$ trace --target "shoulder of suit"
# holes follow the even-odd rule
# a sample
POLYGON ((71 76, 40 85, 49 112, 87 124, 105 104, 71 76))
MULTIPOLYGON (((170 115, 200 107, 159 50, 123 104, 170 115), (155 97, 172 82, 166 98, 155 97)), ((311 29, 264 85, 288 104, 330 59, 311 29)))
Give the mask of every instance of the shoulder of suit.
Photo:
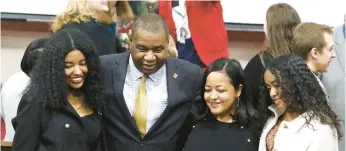
POLYGON ((113 62, 121 58, 123 59, 123 57, 125 57, 127 52, 125 52, 123 53, 112 54, 104 55, 100 56, 100 59, 101 63, 106 62, 113 62))
POLYGON ((198 66, 188 61, 184 60, 171 57, 170 56, 167 60, 167 61, 175 63, 175 65, 179 68, 185 70, 183 69, 190 70, 200 70, 202 69, 198 66))

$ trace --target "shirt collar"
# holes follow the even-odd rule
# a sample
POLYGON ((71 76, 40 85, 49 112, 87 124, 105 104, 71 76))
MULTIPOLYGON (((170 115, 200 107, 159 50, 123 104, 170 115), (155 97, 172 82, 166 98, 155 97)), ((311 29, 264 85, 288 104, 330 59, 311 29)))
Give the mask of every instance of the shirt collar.
MULTIPOLYGON (((306 113, 308 112, 304 113, 299 116, 293 120, 289 122, 283 121, 283 124, 286 124, 286 127, 293 132, 297 132, 306 124, 307 118, 309 121, 309 117, 310 118, 308 113, 306 113)), ((312 122, 311 120, 310 122, 312 122)))
MULTIPOLYGON (((133 59, 132 61, 132 56, 130 53, 129 64, 129 69, 130 75, 134 78, 132 79, 136 79, 136 80, 142 77, 143 75, 143 73, 137 69, 137 68, 134 64, 133 59)), ((166 72, 166 68, 165 63, 158 71, 150 75, 149 74, 149 78, 155 82, 159 82, 160 78, 161 78, 167 74, 165 74, 166 72)))
POLYGON ((275 106, 274 104, 271 105, 267 108, 272 111, 275 115, 275 117, 278 117, 282 115, 284 113, 280 113, 282 112, 276 107, 275 106))
MULTIPOLYGON (((285 128, 286 128, 293 132, 298 132, 298 130, 300 130, 306 123, 306 119, 309 119, 309 115, 306 111, 306 113, 304 113, 299 116, 293 120, 289 122, 283 121, 282 120, 282 124, 285 124, 285 128)), ((275 115, 275 117, 278 117, 282 115, 283 113, 279 112, 281 111, 273 105, 269 106, 268 109, 272 111, 275 115)))

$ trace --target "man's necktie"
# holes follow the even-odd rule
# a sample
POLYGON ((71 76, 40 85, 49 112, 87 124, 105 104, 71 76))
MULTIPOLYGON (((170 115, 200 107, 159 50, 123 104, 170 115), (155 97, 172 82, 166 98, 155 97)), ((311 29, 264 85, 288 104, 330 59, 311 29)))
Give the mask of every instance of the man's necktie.
POLYGON ((134 110, 133 112, 133 116, 134 118, 139 131, 142 137, 143 138, 146 133, 147 114, 147 109, 148 103, 147 104, 146 86, 146 82, 147 78, 144 74, 141 78, 141 82, 138 88, 136 97, 134 110))

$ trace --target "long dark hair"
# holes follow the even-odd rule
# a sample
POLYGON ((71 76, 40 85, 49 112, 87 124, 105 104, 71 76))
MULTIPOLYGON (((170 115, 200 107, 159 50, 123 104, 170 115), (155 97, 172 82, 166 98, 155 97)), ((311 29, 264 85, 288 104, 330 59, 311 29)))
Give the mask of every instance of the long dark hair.
MULTIPOLYGON (((342 135, 340 129, 340 121, 337 116, 332 110, 322 89, 319 83, 316 78, 308 67, 304 59, 297 55, 283 55, 273 60, 269 63, 265 69, 265 71, 269 71, 275 75, 276 80, 278 84, 280 94, 279 94, 284 101, 286 106, 286 112, 303 114, 301 113, 307 113, 306 121, 309 125, 311 119, 317 119, 320 123, 329 125, 336 130, 339 138, 340 139, 342 135)), ((269 95, 269 91, 262 80, 262 84, 260 90, 260 103, 261 113, 263 116, 263 121, 265 121, 274 115, 268 108, 273 102, 269 95)))
POLYGON ((68 29, 64 30, 60 30, 50 38, 50 39, 46 44, 40 58, 37 62, 32 72, 31 81, 24 94, 25 99, 29 101, 41 101, 44 106, 55 109, 64 107, 68 103, 67 96, 70 91, 71 91, 66 81, 65 72, 65 58, 68 53, 74 50, 78 50, 85 54, 88 71, 83 85, 81 89, 85 97, 85 100, 88 105, 96 110, 101 111, 104 107, 104 93, 101 85, 99 73, 99 65, 100 63, 96 48, 86 34, 76 29, 68 29))
MULTIPOLYGON (((239 105, 237 110, 234 116, 241 125, 248 126, 249 122, 260 125, 257 121, 259 119, 257 110, 254 107, 253 101, 248 94, 247 86, 245 85, 244 78, 244 72, 240 64, 237 60, 225 58, 216 59, 212 64, 207 67, 204 75, 204 79, 203 84, 201 90, 201 97, 204 98, 205 86, 208 75, 212 72, 221 71, 225 73, 231 79, 231 83, 237 90, 242 83, 243 87, 240 97, 239 95, 239 105)), ((198 120, 204 119, 210 112, 210 111, 204 99, 203 101, 195 103, 193 106, 192 112, 195 118, 198 120)))

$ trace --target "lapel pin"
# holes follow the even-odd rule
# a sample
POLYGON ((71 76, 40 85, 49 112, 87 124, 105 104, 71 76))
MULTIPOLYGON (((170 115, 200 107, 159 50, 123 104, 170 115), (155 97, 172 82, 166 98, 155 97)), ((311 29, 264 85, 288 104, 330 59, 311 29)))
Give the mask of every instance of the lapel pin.
POLYGON ((174 72, 173 77, 175 80, 178 76, 178 74, 176 73, 175 74, 174 72))

